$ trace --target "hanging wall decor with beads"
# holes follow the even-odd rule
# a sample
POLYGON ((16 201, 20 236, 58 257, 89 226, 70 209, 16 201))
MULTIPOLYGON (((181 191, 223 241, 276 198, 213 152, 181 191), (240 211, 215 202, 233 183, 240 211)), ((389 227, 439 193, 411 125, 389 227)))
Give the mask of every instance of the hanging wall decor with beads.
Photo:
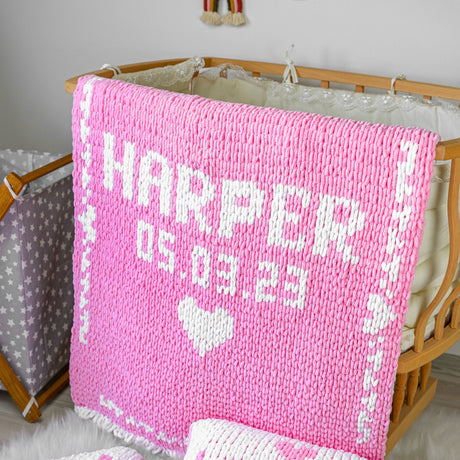
POLYGON ((226 24, 236 26, 245 24, 245 18, 243 12, 243 0, 227 0, 228 7, 228 11, 222 18, 219 12, 219 0, 204 0, 204 10, 201 17, 202 21, 208 24, 215 25, 226 24))

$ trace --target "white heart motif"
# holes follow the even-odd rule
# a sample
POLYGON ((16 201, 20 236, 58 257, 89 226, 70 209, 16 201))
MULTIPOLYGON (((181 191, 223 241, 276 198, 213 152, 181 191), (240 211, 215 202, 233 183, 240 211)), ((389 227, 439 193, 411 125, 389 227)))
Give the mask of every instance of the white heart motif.
POLYGON ((204 356, 207 352, 233 338, 234 324, 234 318, 230 316, 227 310, 217 307, 213 313, 202 309, 198 306, 196 300, 192 297, 188 296, 179 302, 178 309, 179 320, 183 323, 184 330, 188 332, 188 338, 193 341, 193 347, 198 350, 200 356, 204 356))

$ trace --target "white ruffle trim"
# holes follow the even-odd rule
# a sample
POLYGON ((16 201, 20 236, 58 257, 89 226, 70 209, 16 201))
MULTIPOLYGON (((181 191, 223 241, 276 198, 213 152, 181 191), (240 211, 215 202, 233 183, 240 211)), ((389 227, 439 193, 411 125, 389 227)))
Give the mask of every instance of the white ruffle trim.
POLYGON ((327 89, 299 84, 286 83, 263 77, 254 77, 242 68, 231 64, 222 64, 222 65, 210 68, 204 68, 199 74, 211 80, 221 77, 223 72, 228 71, 228 79, 236 78, 258 83, 269 91, 272 97, 277 97, 288 102, 320 103, 329 106, 337 105, 346 110, 357 110, 365 112, 391 112, 397 110, 407 112, 419 107, 441 107, 460 119, 460 108, 450 102, 440 99, 429 100, 417 95, 401 94, 394 94, 359 93, 350 90, 333 88, 327 89))
POLYGON ((200 57, 193 57, 179 64, 150 69, 143 71, 114 75, 113 79, 121 80, 131 83, 155 87, 169 87, 179 83, 189 82, 197 71, 204 67, 204 60, 200 57))
POLYGON ((429 100, 413 95, 359 93, 347 90, 318 88, 292 84, 288 83, 279 83, 271 81, 266 81, 267 88, 271 91, 272 95, 287 100, 299 101, 310 103, 317 102, 331 106, 338 105, 346 110, 356 110, 367 112, 377 111, 384 112, 391 112, 395 110, 409 111, 414 109, 418 106, 442 106, 458 116, 460 116, 460 112, 458 108, 453 105, 443 101, 435 101, 429 100))

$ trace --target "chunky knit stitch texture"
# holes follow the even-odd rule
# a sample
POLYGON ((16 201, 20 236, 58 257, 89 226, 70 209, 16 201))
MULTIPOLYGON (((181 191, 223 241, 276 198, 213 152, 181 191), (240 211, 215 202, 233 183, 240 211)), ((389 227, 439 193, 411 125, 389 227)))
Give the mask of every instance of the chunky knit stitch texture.
POLYGON ((143 457, 139 453, 132 449, 126 447, 119 446, 111 448, 98 450, 99 451, 85 452, 61 458, 57 460, 143 460, 143 457))
POLYGON ((277 434, 262 431, 237 423, 224 420, 208 419, 195 422, 191 426, 189 443, 184 460, 252 460, 256 459, 273 460, 367 460, 355 454, 322 447, 284 437, 277 434))
POLYGON ((75 166, 74 178, 76 234, 74 264, 76 302, 71 355, 71 393, 81 416, 93 418, 122 437, 173 452, 184 452, 190 423, 205 418, 223 418, 320 446, 352 452, 371 459, 383 458, 401 333, 420 240, 437 135, 415 128, 388 127, 309 114, 221 102, 88 76, 81 78, 74 96, 73 123, 75 166))

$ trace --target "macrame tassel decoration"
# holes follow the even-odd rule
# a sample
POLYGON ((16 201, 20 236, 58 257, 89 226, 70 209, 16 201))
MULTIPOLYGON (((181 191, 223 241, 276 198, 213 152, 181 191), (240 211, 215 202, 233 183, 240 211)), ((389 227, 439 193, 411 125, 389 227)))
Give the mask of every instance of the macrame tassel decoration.
POLYGON ((208 24, 215 25, 221 25, 222 21, 221 17, 218 11, 219 0, 204 0, 204 10, 201 17, 201 21, 208 24))
POLYGON ((223 23, 235 26, 239 26, 245 24, 245 18, 242 11, 243 7, 243 0, 227 0, 228 6, 228 12, 223 18, 223 23))
POLYGON ((223 23, 230 25, 237 26, 245 24, 245 18, 242 11, 243 7, 243 0, 227 0, 228 6, 228 11, 222 19, 218 12, 219 6, 219 0, 204 0, 204 10, 201 17, 201 21, 208 24, 215 25, 219 25, 223 23))

